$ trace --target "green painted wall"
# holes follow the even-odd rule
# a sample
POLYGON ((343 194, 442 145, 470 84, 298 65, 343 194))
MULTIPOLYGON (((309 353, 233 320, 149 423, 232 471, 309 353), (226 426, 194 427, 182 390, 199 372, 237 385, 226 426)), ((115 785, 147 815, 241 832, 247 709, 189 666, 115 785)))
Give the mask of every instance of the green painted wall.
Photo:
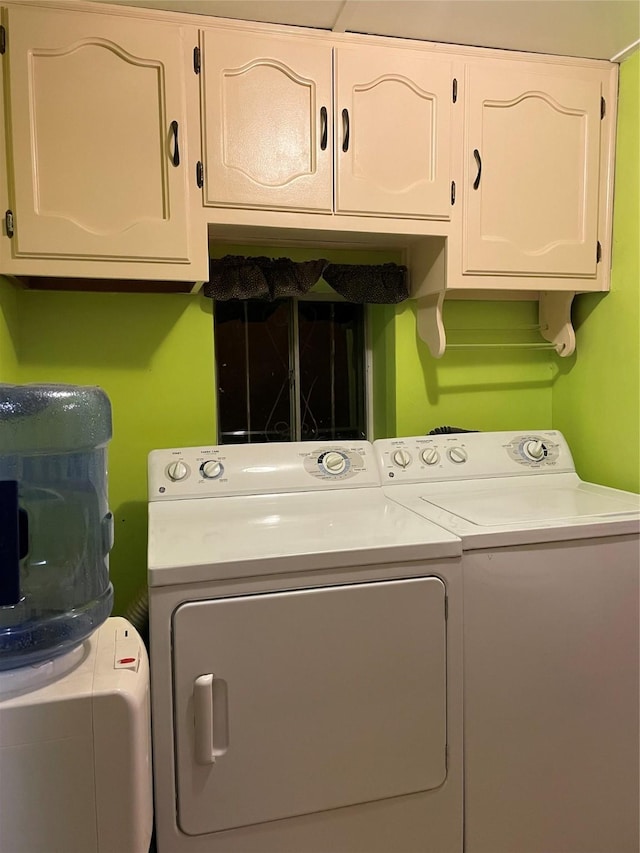
POLYGON ((25 291, 19 292, 20 341, 18 382, 63 382, 100 385, 110 397, 113 411, 113 439, 109 447, 109 483, 110 505, 115 517, 115 543, 109 564, 116 594, 115 611, 121 614, 137 591, 146 584, 147 489, 146 478, 147 453, 155 448, 215 442, 215 405, 213 381, 213 352, 211 300, 183 295, 64 293, 25 291))
POLYGON ((551 390, 554 373, 553 360, 550 352, 531 349, 479 347, 455 349, 454 344, 503 342, 518 344, 541 339, 529 330, 537 323, 537 303, 518 301, 509 302, 445 300, 444 323, 447 336, 447 349, 442 359, 434 359, 416 333, 416 302, 410 301, 396 307, 395 326, 395 365, 396 435, 423 434, 436 427, 446 425, 479 430, 547 428, 551 427, 551 390))
POLYGON ((561 366, 561 372, 553 388, 553 425, 565 434, 572 449, 578 471, 584 479, 635 491, 640 491, 640 234, 639 157, 640 52, 636 53, 621 65, 615 185, 613 258, 611 292, 605 295, 583 295, 576 297, 573 316, 577 334, 576 356, 567 364, 561 366))
POLYGON ((17 367, 16 346, 18 332, 18 292, 16 287, 5 279, 0 276, 0 382, 16 382, 17 367))

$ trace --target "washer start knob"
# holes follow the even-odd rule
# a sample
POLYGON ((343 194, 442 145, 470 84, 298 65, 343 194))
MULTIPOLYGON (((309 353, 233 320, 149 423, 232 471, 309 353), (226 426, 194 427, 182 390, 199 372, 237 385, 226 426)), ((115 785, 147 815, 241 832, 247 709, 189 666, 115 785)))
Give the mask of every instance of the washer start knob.
POLYGON ((447 455, 450 461, 456 464, 461 464, 466 462, 468 458, 468 454, 464 448, 456 446, 451 448, 447 450, 447 455))

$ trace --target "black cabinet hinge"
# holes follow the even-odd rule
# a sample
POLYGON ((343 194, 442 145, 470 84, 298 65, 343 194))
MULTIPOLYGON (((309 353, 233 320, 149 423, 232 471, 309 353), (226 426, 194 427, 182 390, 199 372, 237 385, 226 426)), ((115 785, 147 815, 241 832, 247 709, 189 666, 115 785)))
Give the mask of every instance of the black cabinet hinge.
POLYGON ((601 120, 605 117, 606 111, 606 102, 604 97, 601 97, 601 103, 600 114, 601 120))
POLYGON ((202 188, 204 183, 204 169, 202 161, 198 161, 196 165, 196 183, 198 188, 202 188))
POLYGON ((455 181, 451 181, 451 206, 455 205, 456 197, 456 186, 455 181))
POLYGON ((12 210, 7 210, 5 214, 5 221, 6 235, 10 238, 14 236, 14 216, 12 210))
POLYGON ((602 247, 600 241, 597 241, 596 260, 597 264, 601 261, 602 257, 602 247))
POLYGON ((4 26, 0 24, 0 54, 5 54, 6 50, 6 30, 4 26))
POLYGON ((199 46, 195 46, 193 52, 193 68, 195 74, 200 74, 201 68, 201 51, 199 46))
POLYGON ((457 102, 458 92, 458 82, 456 78, 453 78, 452 87, 452 101, 454 104, 457 102))

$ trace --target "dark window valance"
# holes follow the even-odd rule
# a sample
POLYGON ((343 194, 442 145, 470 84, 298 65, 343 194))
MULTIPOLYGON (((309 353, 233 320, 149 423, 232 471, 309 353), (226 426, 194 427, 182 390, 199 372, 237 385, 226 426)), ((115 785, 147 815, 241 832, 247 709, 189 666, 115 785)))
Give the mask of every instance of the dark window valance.
POLYGON ((357 303, 372 303, 393 304, 408 299, 407 268, 393 263, 379 265, 333 264, 324 259, 295 262, 287 258, 250 257, 227 255, 222 258, 210 260, 210 277, 203 290, 205 296, 221 301, 235 299, 261 299, 270 301, 287 297, 304 295, 322 278, 347 301, 357 303))

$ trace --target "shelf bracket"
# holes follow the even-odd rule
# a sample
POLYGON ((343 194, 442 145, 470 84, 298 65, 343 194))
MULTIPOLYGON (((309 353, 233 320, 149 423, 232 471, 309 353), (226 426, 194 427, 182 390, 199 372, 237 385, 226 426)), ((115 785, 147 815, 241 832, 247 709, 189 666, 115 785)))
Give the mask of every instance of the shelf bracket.
POLYGON ((539 322, 542 336, 554 345, 556 351, 560 356, 565 357, 572 355, 575 350, 575 333, 571 320, 571 304, 576 292, 570 291, 541 291, 539 297, 539 322))
POLYGON ((432 356, 439 359, 444 354, 446 345, 446 336, 443 322, 442 313, 445 291, 443 290, 422 296, 417 299, 417 329, 419 337, 426 343, 432 356))

